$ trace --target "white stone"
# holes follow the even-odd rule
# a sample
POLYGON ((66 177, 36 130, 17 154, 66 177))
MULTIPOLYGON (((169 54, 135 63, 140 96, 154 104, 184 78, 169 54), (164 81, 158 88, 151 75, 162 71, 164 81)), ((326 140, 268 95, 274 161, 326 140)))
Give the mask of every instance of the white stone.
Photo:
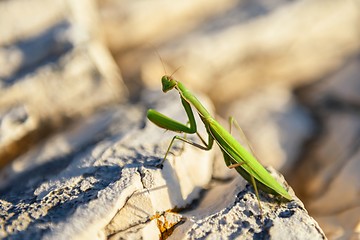
MULTIPOLYGON (((56 138, 43 146, 39 146, 38 151, 45 152, 42 156, 43 162, 28 170, 23 169, 9 179, 2 190, 2 203, 4 224, 0 231, 2 237, 10 236, 16 239, 31 235, 35 238, 54 239, 84 239, 95 238, 102 239, 106 236, 120 232, 136 225, 149 228, 145 223, 149 222, 153 216, 165 211, 177 208, 183 208, 199 197, 201 190, 206 187, 211 179, 213 152, 200 150, 191 146, 185 146, 184 151, 180 151, 181 144, 177 143, 173 149, 175 157, 170 154, 162 169, 156 166, 163 157, 167 147, 174 133, 166 133, 145 119, 144 115, 131 114, 135 111, 127 111, 127 106, 121 107, 117 106, 102 112, 104 116, 108 115, 107 128, 97 128, 99 121, 94 121, 77 129, 77 135, 87 135, 89 130, 93 129, 92 141, 78 137, 82 142, 65 152, 60 148, 57 152, 46 150, 56 147, 56 138), (140 129, 141 122, 146 122, 145 127, 140 129), (21 184, 13 185, 14 181, 21 184)), ((183 118, 181 104, 177 95, 167 98, 159 94, 158 102, 166 99, 168 105, 164 108, 156 108, 166 114, 170 111, 179 119, 183 118)), ((69 137, 73 132, 58 133, 63 136, 64 141, 74 139, 69 137)), ((146 236, 147 231, 141 231, 146 236)), ((154 232, 158 231, 152 228, 154 232)))
MULTIPOLYGON (((310 217, 299 199, 295 196, 293 191, 289 188, 289 193, 293 196, 294 200, 287 203, 282 203, 271 197, 267 194, 260 192, 260 196, 263 216, 263 220, 261 220, 259 207, 254 192, 250 186, 239 176, 233 181, 224 185, 219 185, 208 192, 202 202, 195 209, 183 214, 186 218, 185 223, 176 228, 170 239, 262 239, 266 238, 277 239, 326 239, 324 234, 314 219, 310 217)), ((277 180, 285 184, 284 180, 280 177, 271 168, 271 171, 277 180)))

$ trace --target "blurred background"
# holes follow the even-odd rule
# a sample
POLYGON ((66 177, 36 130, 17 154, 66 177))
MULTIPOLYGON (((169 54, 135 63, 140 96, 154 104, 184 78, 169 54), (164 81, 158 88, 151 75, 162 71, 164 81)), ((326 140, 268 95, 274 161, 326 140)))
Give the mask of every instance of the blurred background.
POLYGON ((360 0, 297 0, 293 1, 277 0, 200 0, 196 1, 136 0, 79 0, 75 1, 45 0, 0 0, 0 162, 2 183, 30 165, 17 163, 19 158, 26 159, 26 155, 34 146, 77 121, 85 121, 102 108, 116 104, 142 104, 143 91, 159 90, 161 75, 177 72, 173 75, 194 92, 208 95, 213 102, 219 118, 235 117, 245 132, 262 163, 273 167, 282 172, 311 215, 319 222, 329 239, 358 239, 360 232, 360 22, 360 0))

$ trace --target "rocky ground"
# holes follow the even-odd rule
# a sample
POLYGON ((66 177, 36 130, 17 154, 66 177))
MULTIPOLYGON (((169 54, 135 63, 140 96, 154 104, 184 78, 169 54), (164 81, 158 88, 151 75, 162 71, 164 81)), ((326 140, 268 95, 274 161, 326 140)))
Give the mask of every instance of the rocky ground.
MULTIPOLYGON (((360 4, 359 0, 277 1, 189 1, 169 2, 164 0, 142 1, 83 0, 79 1, 41 0, 14 0, 0 2, 0 237, 11 239, 278 239, 356 239, 360 238, 359 171, 360 121, 359 117, 360 95, 360 4), (256 155, 269 171, 289 192, 295 200, 284 202, 261 191, 262 215, 252 186, 233 170, 227 169, 217 146, 211 151, 205 151, 177 142, 163 167, 158 166, 174 133, 160 129, 146 119, 146 109, 153 108, 182 122, 187 121, 177 93, 161 93, 160 77, 175 72, 174 76, 194 92, 209 110, 224 126, 228 126, 227 118, 234 115, 249 140, 236 131, 232 133, 246 146, 250 143, 256 155)), ((199 132, 207 135, 199 120, 199 132)))

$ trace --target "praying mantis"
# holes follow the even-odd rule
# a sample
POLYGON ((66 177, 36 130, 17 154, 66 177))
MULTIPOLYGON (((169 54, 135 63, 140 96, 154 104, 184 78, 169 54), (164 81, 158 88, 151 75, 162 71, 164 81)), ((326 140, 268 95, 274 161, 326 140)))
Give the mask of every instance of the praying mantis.
MULTIPOLYGON (((162 91, 165 93, 173 89, 177 90, 180 95, 181 102, 184 108, 188 118, 188 124, 183 124, 160 113, 153 109, 149 109, 147 113, 147 118, 156 125, 161 128, 175 132, 189 134, 197 134, 203 145, 199 144, 177 135, 173 137, 165 155, 160 164, 163 164, 175 140, 179 140, 204 150, 208 150, 212 149, 214 141, 220 148, 223 154, 224 161, 229 168, 235 168, 238 173, 253 186, 258 202, 260 212, 262 212, 258 190, 259 189, 265 192, 279 197, 287 201, 293 200, 290 195, 279 182, 272 177, 269 173, 257 160, 252 154, 248 151, 222 126, 214 119, 193 93, 192 93, 180 82, 176 80, 171 76, 166 75, 161 78, 162 84, 162 91), (201 120, 205 126, 208 136, 208 142, 205 141, 198 132, 193 112, 191 106, 195 108, 201 120)), ((240 129, 236 121, 231 116, 230 121, 230 130, 233 123, 240 129)))

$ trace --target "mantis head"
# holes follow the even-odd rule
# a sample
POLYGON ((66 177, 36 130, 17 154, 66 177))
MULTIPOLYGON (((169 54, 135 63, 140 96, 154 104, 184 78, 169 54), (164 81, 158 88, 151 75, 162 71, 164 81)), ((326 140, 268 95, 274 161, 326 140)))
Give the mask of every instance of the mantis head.
POLYGON ((177 84, 176 80, 175 80, 170 76, 164 75, 166 76, 163 76, 161 80, 162 80, 162 90, 164 93, 168 92, 168 91, 173 89, 177 84))

